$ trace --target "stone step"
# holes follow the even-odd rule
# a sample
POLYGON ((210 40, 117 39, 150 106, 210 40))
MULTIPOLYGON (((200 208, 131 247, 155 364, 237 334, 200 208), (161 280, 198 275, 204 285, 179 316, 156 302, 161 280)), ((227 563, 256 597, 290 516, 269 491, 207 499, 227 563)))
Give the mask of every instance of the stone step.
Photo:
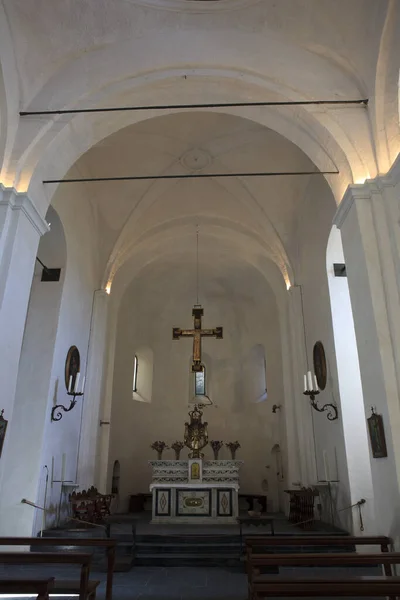
POLYGON ((238 556, 215 554, 202 555, 195 553, 168 554, 140 554, 135 557, 134 566, 163 566, 167 567, 198 566, 213 566, 228 567, 243 571, 243 565, 238 556))

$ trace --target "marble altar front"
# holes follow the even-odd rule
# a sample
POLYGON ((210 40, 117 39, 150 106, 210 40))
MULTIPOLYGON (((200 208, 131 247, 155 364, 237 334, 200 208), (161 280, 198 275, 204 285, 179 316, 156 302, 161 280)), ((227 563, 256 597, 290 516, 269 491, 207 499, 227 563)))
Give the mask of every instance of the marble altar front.
POLYGON ((201 458, 175 461, 164 460, 148 461, 153 469, 153 476, 150 488, 152 495, 152 523, 189 523, 212 522, 231 524, 236 522, 238 511, 239 470, 243 461, 230 460, 204 461, 201 458))

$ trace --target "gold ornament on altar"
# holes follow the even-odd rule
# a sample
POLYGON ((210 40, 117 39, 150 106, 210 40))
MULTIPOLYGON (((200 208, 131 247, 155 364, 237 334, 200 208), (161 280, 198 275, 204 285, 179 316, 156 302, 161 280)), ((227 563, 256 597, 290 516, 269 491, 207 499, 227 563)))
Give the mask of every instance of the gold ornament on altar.
POLYGON ((199 453, 208 443, 208 432, 207 430, 208 422, 202 422, 202 416, 203 414, 199 406, 196 404, 193 410, 189 412, 190 419, 190 423, 186 422, 185 424, 184 443, 191 451, 188 458, 201 458, 205 455, 199 453))

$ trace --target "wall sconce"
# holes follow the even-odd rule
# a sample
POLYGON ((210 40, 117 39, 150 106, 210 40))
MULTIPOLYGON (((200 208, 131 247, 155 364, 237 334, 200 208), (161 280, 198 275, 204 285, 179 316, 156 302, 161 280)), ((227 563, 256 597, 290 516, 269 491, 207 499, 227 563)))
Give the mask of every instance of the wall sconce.
POLYGON ((321 407, 320 408, 315 400, 315 396, 320 393, 318 386, 317 380, 315 374, 312 377, 311 371, 308 371, 307 375, 304 375, 304 390, 303 394, 310 397, 310 403, 313 409, 314 409, 318 412, 322 412, 327 411, 327 416, 328 420, 332 421, 338 419, 338 411, 336 406, 328 403, 321 407))
POLYGON ((69 407, 66 407, 62 405, 56 405, 52 408, 51 415, 51 421, 58 421, 62 419, 62 414, 59 409, 65 412, 69 412, 73 409, 77 402, 76 398, 83 396, 84 392, 85 382, 85 375, 83 378, 81 388, 79 392, 80 371, 76 375, 74 382, 71 375, 68 390, 67 395, 72 397, 69 407), (56 411, 58 411, 56 415, 56 411))
POLYGON ((277 410, 281 410, 281 405, 276 405, 275 403, 272 407, 272 413, 276 414, 277 410))

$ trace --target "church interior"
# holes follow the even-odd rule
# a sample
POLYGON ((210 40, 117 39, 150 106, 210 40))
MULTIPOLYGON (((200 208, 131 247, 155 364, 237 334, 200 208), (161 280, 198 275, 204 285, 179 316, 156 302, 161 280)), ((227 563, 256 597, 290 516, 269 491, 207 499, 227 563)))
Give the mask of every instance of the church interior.
POLYGON ((199 598, 230 599, 300 596, 400 596, 400 424, 400 1, 394 0, 140 0, 0 0, 0 332, 0 597, 48 598, 55 595, 112 600, 199 598))

